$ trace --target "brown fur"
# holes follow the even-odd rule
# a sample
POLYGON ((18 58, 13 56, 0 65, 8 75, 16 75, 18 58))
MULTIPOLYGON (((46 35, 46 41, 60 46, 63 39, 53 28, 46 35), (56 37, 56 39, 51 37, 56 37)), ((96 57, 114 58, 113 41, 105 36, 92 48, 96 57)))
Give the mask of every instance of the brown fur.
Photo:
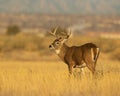
POLYGON ((60 52, 58 54, 59 57, 68 65, 69 73, 72 74, 72 69, 75 68, 77 67, 75 66, 82 66, 83 63, 85 63, 89 70, 92 71, 93 75, 94 74, 97 60, 98 59, 99 51, 97 53, 97 48, 98 48, 95 44, 91 43, 87 43, 83 45, 79 46, 74 46, 68 47, 64 42, 62 43, 61 44, 62 40, 61 38, 58 39, 56 39, 49 47, 53 46, 55 50, 58 50, 58 48, 60 52), (59 45, 56 45, 56 42, 59 42, 59 45), (92 47, 93 52, 92 54, 91 49, 92 47), (92 56, 93 53, 93 57, 92 56), (91 59, 93 58, 93 60, 91 59))

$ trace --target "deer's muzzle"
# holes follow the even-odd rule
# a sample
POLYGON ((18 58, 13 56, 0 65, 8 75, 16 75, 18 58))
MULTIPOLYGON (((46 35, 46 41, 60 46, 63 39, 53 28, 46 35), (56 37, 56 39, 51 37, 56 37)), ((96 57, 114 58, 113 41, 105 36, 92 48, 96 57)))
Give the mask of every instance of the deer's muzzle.
POLYGON ((53 45, 49 45, 49 48, 52 49, 54 48, 53 45))

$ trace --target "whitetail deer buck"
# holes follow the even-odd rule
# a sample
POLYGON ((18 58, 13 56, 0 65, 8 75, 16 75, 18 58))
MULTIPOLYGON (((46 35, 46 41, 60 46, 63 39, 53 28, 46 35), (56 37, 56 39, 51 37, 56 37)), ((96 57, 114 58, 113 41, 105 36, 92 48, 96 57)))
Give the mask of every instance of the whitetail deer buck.
MULTIPOLYGON (((68 65, 69 73, 72 74, 72 69, 75 68, 80 67, 78 68, 88 67, 89 70, 92 71, 93 75, 95 73, 95 69, 97 60, 99 55, 99 51, 100 52, 98 47, 95 44, 91 43, 87 43, 83 45, 79 46, 72 46, 70 47, 65 44, 65 43, 68 39, 71 33, 70 31, 68 35, 68 33, 66 33, 66 37, 64 38, 60 37, 55 39, 51 45, 49 45, 49 48, 54 50, 59 57, 68 65)), ((57 28, 53 30, 55 31, 50 33, 53 35, 55 35, 55 34, 57 30, 57 28)))

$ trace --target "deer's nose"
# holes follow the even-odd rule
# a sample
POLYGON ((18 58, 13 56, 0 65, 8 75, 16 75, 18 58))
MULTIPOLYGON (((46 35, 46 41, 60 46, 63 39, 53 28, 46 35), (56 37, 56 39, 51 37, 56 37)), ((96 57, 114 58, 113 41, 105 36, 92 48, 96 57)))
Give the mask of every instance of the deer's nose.
POLYGON ((50 48, 53 46, 49 45, 49 49, 50 48))

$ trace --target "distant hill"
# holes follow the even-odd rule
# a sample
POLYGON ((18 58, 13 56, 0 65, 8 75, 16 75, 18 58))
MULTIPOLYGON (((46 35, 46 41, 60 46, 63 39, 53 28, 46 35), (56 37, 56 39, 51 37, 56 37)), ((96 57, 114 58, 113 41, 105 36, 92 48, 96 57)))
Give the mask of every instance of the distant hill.
POLYGON ((0 12, 11 13, 38 13, 55 14, 115 14, 120 15, 120 0, 0 0, 0 12))

